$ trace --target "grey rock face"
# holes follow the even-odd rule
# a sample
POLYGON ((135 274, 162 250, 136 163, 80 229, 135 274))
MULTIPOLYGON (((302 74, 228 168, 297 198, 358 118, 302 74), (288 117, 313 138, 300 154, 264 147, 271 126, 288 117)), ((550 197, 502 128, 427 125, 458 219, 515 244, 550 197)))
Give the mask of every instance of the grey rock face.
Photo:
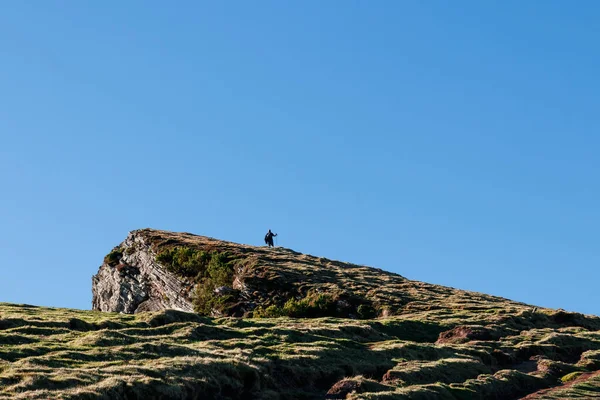
POLYGON ((165 269, 157 262, 149 244, 145 242, 144 237, 133 231, 128 236, 126 240, 118 247, 124 252, 117 265, 102 264, 98 272, 92 279, 92 290, 93 294, 92 305, 93 310, 112 312, 135 313, 145 311, 155 311, 167 309, 174 309, 191 312, 193 308, 189 295, 193 287, 165 269))

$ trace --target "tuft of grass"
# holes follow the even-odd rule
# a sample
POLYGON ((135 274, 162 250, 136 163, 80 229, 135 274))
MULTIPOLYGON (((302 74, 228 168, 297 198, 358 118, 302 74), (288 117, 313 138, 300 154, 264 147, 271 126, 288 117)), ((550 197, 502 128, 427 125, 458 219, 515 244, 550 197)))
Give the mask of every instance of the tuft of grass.
POLYGON ((120 260, 123 256, 123 250, 119 247, 117 247, 104 257, 104 263, 108 264, 108 265, 113 267, 119 264, 120 260))
POLYGON ((576 371, 571 373, 570 373, 563 376, 561 379, 562 382, 565 383, 572 381, 578 378, 584 372, 576 371))

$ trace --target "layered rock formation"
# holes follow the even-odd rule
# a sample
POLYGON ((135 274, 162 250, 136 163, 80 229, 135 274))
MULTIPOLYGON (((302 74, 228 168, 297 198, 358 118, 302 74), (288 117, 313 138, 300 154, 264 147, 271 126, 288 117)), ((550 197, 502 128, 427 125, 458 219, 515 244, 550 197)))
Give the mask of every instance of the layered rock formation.
POLYGON ((129 234, 125 241, 112 251, 113 261, 108 255, 96 275, 92 279, 92 309, 102 311, 133 313, 145 311, 155 311, 165 309, 176 309, 184 311, 193 311, 189 296, 190 285, 185 283, 158 263, 152 245, 141 231, 134 231, 129 234))
POLYGON ((206 277, 207 263, 192 263, 203 256, 223 255, 230 274, 229 278, 218 285, 210 288, 212 299, 203 294, 203 303, 211 303, 206 307, 197 304, 196 309, 213 316, 253 316, 258 311, 263 316, 332 316, 356 318, 368 318, 413 313, 420 310, 446 309, 450 306, 488 309, 498 307, 504 308, 509 304, 519 310, 530 309, 527 305, 492 296, 409 280, 399 275, 373 268, 298 253, 288 249, 248 246, 185 233, 178 233, 148 229, 132 231, 127 238, 108 255, 93 280, 93 310, 132 313, 170 309, 189 311, 194 309, 193 302, 199 286, 210 284, 206 277), (160 256, 176 251, 186 254, 182 261, 160 256), (228 302, 216 301, 226 295, 228 302), (294 315, 303 310, 306 315, 294 315), (311 303, 319 303, 311 309, 311 303))

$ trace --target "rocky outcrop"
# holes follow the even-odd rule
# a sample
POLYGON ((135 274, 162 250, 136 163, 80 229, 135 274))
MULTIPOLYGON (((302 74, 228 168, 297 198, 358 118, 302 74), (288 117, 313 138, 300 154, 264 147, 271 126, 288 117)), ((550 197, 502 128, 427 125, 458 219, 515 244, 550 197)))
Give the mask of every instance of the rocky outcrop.
MULTIPOLYGON (((186 233, 179 233, 148 229, 131 231, 123 242, 107 255, 97 274, 93 278, 93 310, 130 313, 168 309, 198 312, 209 316, 318 317, 329 316, 364 319, 425 312, 463 309, 466 303, 473 310, 495 307, 510 307, 514 313, 530 310, 529 306, 497 297, 409 280, 399 275, 379 269, 302 254, 288 249, 249 246, 186 233)), ((437 337, 440 332, 432 330, 427 337, 437 337)))
POLYGON ((134 313, 145 311, 156 311, 166 309, 175 309, 185 311, 194 311, 189 294, 192 286, 167 270, 156 261, 156 256, 151 245, 140 231, 133 231, 128 236, 126 240, 114 250, 116 256, 114 261, 105 260, 98 272, 92 279, 92 306, 94 310, 115 312, 134 313))

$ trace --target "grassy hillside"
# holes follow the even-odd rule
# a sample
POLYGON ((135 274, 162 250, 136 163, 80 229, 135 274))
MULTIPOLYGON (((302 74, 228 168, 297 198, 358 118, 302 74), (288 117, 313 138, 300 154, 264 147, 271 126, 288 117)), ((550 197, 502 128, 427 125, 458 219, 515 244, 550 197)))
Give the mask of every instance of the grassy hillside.
POLYGON ((131 315, 36 307, 0 303, 0 398, 5 399, 282 399, 313 399, 334 398, 367 399, 514 399, 523 397, 545 399, 593 397, 600 394, 598 372, 600 365, 600 319, 561 311, 529 309, 495 301, 487 309, 482 301, 471 307, 466 303, 448 303, 444 309, 419 310, 388 318, 365 320, 325 318, 303 319, 284 318, 266 319, 211 318, 172 310, 131 315))
POLYGON ((600 397, 600 318, 557 310, 541 309, 502 298, 414 281, 383 270, 306 255, 289 250, 241 245, 195 235, 146 229, 133 232, 108 254, 93 281, 94 307, 105 311, 122 310, 133 314, 57 309, 0 303, 0 399, 9 399, 347 399, 503 399, 555 399, 600 397), (194 313, 163 309, 172 307, 198 311, 194 313))

